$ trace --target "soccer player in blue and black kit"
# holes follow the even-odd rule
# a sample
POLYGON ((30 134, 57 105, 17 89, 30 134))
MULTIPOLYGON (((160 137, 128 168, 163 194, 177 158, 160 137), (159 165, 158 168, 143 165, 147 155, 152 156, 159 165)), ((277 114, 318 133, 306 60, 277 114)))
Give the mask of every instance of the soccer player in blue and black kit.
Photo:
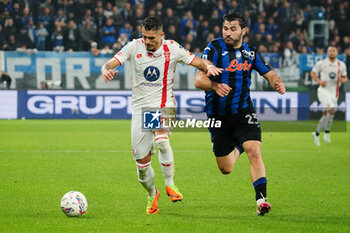
POLYGON ((261 130, 250 96, 249 88, 251 83, 251 72, 254 69, 268 81, 274 90, 281 94, 285 94, 285 85, 273 70, 271 70, 257 51, 255 47, 250 46, 242 41, 243 37, 247 30, 245 18, 240 14, 231 11, 227 11, 223 18, 223 27, 222 31, 223 37, 214 40, 208 44, 203 53, 203 58, 217 67, 223 69, 222 75, 207 77, 204 72, 198 70, 195 80, 195 86, 205 91, 206 107, 206 112, 209 118, 214 118, 222 121, 221 128, 210 128, 211 138, 213 145, 213 151, 216 157, 218 167, 224 175, 232 172, 235 163, 241 153, 245 151, 249 159, 251 180, 255 189, 258 215, 263 215, 267 213, 271 210, 271 206, 266 199, 266 185, 267 183, 264 165, 261 154, 261 130))

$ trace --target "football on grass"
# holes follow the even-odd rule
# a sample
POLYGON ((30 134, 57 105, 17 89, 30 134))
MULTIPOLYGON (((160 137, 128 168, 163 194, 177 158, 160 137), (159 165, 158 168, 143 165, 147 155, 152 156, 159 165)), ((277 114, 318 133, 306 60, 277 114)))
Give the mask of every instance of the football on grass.
POLYGON ((70 191, 63 196, 61 200, 61 208, 64 214, 71 217, 78 217, 82 215, 86 212, 88 204, 86 198, 81 192, 75 191, 70 191))

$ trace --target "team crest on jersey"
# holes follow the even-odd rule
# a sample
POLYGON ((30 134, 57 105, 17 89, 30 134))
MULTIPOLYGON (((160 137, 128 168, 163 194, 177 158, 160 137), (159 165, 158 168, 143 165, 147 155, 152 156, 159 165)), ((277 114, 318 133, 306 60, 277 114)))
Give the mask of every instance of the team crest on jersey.
POLYGON ((334 79, 335 79, 337 75, 335 74, 337 73, 331 72, 329 74, 329 78, 333 80, 334 79))
POLYGON ((148 66, 144 71, 144 76, 147 81, 152 82, 156 81, 160 76, 160 72, 158 68, 153 66, 148 66))
POLYGON ((255 52, 254 51, 250 51, 242 50, 243 56, 246 58, 250 58, 248 59, 254 60, 255 58, 255 52))
POLYGON ((237 51, 235 54, 236 58, 239 59, 240 59, 242 55, 240 51, 237 51))

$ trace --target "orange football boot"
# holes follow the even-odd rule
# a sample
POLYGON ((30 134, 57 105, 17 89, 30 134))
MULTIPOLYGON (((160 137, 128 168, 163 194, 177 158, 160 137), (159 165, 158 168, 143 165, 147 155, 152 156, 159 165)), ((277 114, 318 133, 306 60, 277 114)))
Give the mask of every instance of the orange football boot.
POLYGON ((182 201, 183 197, 183 195, 179 192, 178 188, 174 185, 168 185, 170 186, 166 186, 166 192, 172 202, 182 201))
POLYGON ((159 194, 160 195, 158 190, 156 187, 156 196, 154 197, 148 197, 148 199, 146 211, 147 214, 157 214, 158 212, 158 207, 157 202, 159 198, 159 194))

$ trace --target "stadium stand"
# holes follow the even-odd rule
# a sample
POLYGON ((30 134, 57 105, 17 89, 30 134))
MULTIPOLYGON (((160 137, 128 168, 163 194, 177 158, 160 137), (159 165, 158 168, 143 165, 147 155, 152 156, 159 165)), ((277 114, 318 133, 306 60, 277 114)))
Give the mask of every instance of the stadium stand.
POLYGON ((292 53, 315 53, 329 44, 336 45, 342 54, 350 47, 350 12, 349 1, 343 0, 251 0, 247 1, 239 0, 183 0, 169 1, 143 0, 119 1, 103 0, 96 1, 88 0, 5 0, 0 2, 0 50, 11 51, 39 50, 54 51, 90 51, 91 43, 96 42, 99 49, 112 48, 114 52, 128 41, 140 37, 140 30, 138 26, 143 19, 150 15, 157 15, 163 19, 167 38, 176 40, 191 51, 201 51, 207 42, 220 35, 221 18, 226 9, 236 9, 244 13, 248 20, 249 32, 244 41, 256 46, 260 52, 270 52, 283 54, 287 48, 292 53))

